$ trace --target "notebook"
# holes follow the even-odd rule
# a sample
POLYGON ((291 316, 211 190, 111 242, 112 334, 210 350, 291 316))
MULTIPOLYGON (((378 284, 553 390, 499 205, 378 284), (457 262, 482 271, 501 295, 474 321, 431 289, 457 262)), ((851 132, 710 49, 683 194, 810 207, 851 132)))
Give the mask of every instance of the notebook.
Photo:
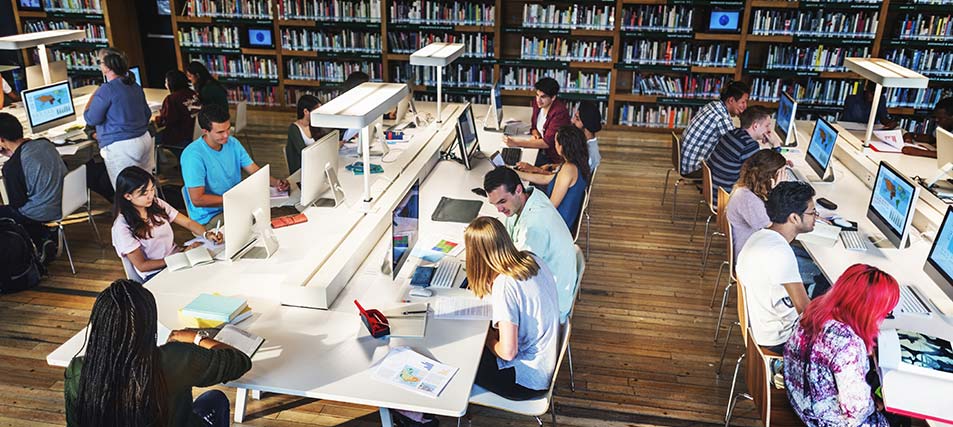
POLYGON ((477 217, 484 201, 475 200, 457 199, 442 197, 432 216, 432 221, 468 223, 477 217))
POLYGON ((247 301, 241 297, 228 297, 220 295, 202 293, 182 309, 182 314, 188 316, 210 320, 215 320, 223 322, 228 322, 241 312, 247 305, 247 301))
POLYGON ((188 250, 170 255, 164 258, 168 269, 172 271, 176 271, 201 265, 208 264, 214 262, 213 256, 205 246, 199 246, 188 250))
POLYGON ((215 340, 229 345, 251 357, 257 352, 265 340, 264 338, 250 333, 233 325, 229 324, 224 326, 214 337, 215 340))

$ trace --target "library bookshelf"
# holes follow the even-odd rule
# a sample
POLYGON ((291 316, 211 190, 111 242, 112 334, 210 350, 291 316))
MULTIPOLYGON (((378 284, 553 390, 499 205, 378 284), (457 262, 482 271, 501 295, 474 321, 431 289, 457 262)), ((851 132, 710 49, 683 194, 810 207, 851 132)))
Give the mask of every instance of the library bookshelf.
MULTIPOLYGON (((125 52, 131 65, 143 65, 143 53, 139 36, 138 19, 136 15, 135 3, 127 0, 42 0, 42 10, 21 10, 18 0, 11 0, 16 26, 19 32, 23 33, 55 29, 84 29, 87 35, 85 39, 48 46, 50 61, 66 61, 68 74, 74 87, 102 83, 102 75, 96 62, 96 52, 103 47, 113 47, 125 52)), ((21 53, 24 64, 31 65, 40 63, 35 49, 24 49, 21 53)))

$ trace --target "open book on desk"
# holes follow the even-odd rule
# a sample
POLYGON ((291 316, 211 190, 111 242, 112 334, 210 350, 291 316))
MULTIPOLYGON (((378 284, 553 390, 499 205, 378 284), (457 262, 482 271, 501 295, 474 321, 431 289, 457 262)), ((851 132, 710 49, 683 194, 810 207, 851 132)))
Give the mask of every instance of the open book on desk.
POLYGON ((244 353, 250 358, 257 352, 265 340, 264 338, 250 333, 231 324, 227 324, 215 335, 214 339, 222 343, 227 344, 244 353))
POLYGON ((203 246, 197 247, 173 254, 168 256, 164 259, 168 268, 172 271, 176 271, 201 265, 208 264, 215 261, 211 252, 203 246))
POLYGON ((458 368, 443 364, 422 355, 407 347, 394 347, 374 370, 372 377, 377 380, 433 398, 438 396, 457 372, 458 368))
POLYGON ((815 221, 815 226, 813 232, 800 234, 795 238, 800 241, 828 247, 832 246, 837 242, 841 228, 835 225, 831 225, 821 221, 815 221))

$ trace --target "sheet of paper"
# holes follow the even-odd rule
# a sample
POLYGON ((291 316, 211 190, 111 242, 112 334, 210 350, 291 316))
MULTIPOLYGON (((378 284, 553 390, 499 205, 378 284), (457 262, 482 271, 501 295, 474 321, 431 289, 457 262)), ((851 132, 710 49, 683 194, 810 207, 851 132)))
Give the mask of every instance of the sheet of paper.
POLYGON ((872 139, 869 144, 872 148, 878 152, 885 153, 901 153, 903 148, 898 148, 891 145, 887 143, 874 139, 872 139))
POLYGON ((798 235, 797 240, 820 245, 833 246, 838 239, 841 228, 837 226, 827 224, 821 221, 816 221, 814 230, 810 233, 802 234, 798 235))
POLYGON ((62 156, 69 156, 74 155, 78 152, 81 147, 76 144, 69 144, 65 145, 57 145, 56 148, 57 152, 62 156))
POLYGON ((492 320, 492 306, 487 298, 481 299, 474 297, 437 297, 433 305, 434 314, 434 318, 441 319, 472 320, 492 320))
POLYGON ((395 385, 401 388, 436 399, 459 369, 443 364, 423 356, 407 347, 394 347, 385 357, 377 367, 372 375, 376 380, 395 385))
POLYGON ((874 137, 892 147, 897 150, 901 150, 903 148, 904 144, 902 131, 898 129, 892 130, 879 130, 873 131, 874 137))

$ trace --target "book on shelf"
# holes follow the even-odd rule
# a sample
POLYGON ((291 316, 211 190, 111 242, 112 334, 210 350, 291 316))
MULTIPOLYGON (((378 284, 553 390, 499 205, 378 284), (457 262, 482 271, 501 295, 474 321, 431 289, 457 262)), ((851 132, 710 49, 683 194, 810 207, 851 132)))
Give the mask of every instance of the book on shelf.
POLYGON ((381 0, 277 0, 278 14, 283 19, 312 20, 324 22, 381 23, 381 0))
POLYGON ((732 78, 727 75, 711 76, 695 74, 678 76, 654 74, 646 75, 637 72, 634 77, 632 93, 636 94, 661 96, 677 98, 712 99, 719 97, 721 88, 732 78))
POLYGON ((920 109, 933 109, 937 102, 946 97, 953 95, 953 91, 948 88, 932 87, 922 89, 908 88, 885 88, 885 95, 887 103, 887 107, 891 108, 902 107, 920 109))
POLYGON ((750 34, 755 35, 790 35, 816 37, 843 38, 861 38, 874 39, 879 21, 879 11, 835 11, 819 9, 815 10, 797 10, 753 9, 750 34))
POLYGON ((819 78, 808 78, 806 82, 758 77, 752 80, 750 99, 757 101, 778 102, 782 91, 792 94, 797 102, 813 105, 825 105, 841 107, 845 98, 862 90, 863 84, 860 80, 827 79, 819 78))
POLYGON ((693 32, 694 12, 694 6, 672 5, 638 5, 631 7, 627 6, 623 10, 621 29, 627 31, 655 31, 672 33, 677 32, 689 33, 693 32))
POLYGON ((562 93, 578 93, 608 95, 610 91, 610 74, 608 70, 604 71, 587 72, 579 70, 552 69, 514 66, 505 66, 501 68, 502 80, 502 88, 513 90, 532 90, 536 81, 544 77, 552 77, 560 83, 562 93))
POLYGON ((521 51, 520 55, 522 59, 565 61, 592 62, 612 62, 612 44, 610 40, 589 41, 560 38, 531 37, 523 36, 521 40, 521 51))
POLYGON ((918 72, 927 76, 953 76, 953 51, 931 48, 927 49, 898 48, 900 49, 889 49, 883 52, 883 57, 888 60, 902 66, 918 72))
POLYGON ((273 8, 274 0, 188 0, 184 3, 181 15, 199 17, 229 18, 250 19, 273 19, 273 8))
POLYGON ((214 262, 212 255, 206 247, 202 246, 197 247, 169 255, 164 258, 168 269, 171 271, 176 271, 214 262))
POLYGON ((410 1, 395 0, 390 5, 390 23, 428 24, 433 25, 448 25, 493 26, 495 21, 495 5, 491 3, 484 3, 472 1, 437 2, 416 0, 410 1))
POLYGON ((43 0, 44 11, 51 12, 77 13, 86 14, 102 14, 103 12, 102 6, 100 0, 43 0))
POLYGON ((639 40, 637 41, 627 41, 621 54, 624 63, 630 63, 644 65, 661 65, 684 66, 688 65, 692 63, 691 53, 693 48, 689 42, 683 42, 659 40, 639 40))
POLYGON ((211 73, 219 78, 272 79, 278 79, 277 60, 273 57, 250 55, 236 55, 194 54, 189 54, 189 60, 197 60, 205 64, 211 73))
POLYGON ((456 33, 397 31, 388 31, 388 46, 391 53, 402 54, 410 54, 434 42, 457 43, 463 43, 465 47, 464 57, 475 57, 484 58, 494 51, 492 33, 456 33))
POLYGON ((382 77, 382 62, 368 61, 326 61, 296 58, 290 58, 285 61, 285 70, 287 78, 293 80, 309 80, 329 82, 343 82, 350 73, 357 71, 362 71, 368 74, 372 81, 380 81, 382 77))
POLYGON ((382 48, 380 31, 375 31, 344 29, 336 31, 321 31, 299 28, 285 28, 281 30, 282 48, 286 50, 302 51, 335 52, 380 53, 382 48))
POLYGON ((230 103, 237 103, 243 101, 247 101, 248 105, 257 106, 278 106, 278 86, 265 86, 239 85, 235 86, 226 84, 226 88, 227 98, 230 103))
POLYGON ((897 38, 904 40, 948 40, 953 41, 953 15, 949 14, 945 16, 932 14, 916 13, 918 14, 905 14, 898 18, 897 27, 897 38))
POLYGON ((181 313, 186 316, 210 320, 225 322, 232 320, 237 315, 247 306, 247 302, 245 298, 236 296, 232 297, 215 294, 202 293, 181 309, 181 313))
POLYGON ((186 27, 180 26, 178 32, 178 37, 180 46, 185 47, 236 48, 240 48, 239 28, 233 27, 194 26, 186 27))
MULTIPOLYGON (((767 49, 767 58, 764 67, 766 69, 830 72, 842 72, 847 71, 843 64, 846 57, 870 57, 871 50, 870 46, 855 47, 805 46, 770 45, 767 49)), ((745 67, 748 68, 748 54, 746 53, 745 67)))
MULTIPOLYGON (((489 89, 495 80, 493 65, 480 63, 455 63, 443 68, 443 81, 444 88, 452 87, 489 89)), ((414 76, 417 84, 429 86, 436 86, 436 76, 438 71, 436 67, 413 66, 406 62, 392 63, 390 78, 395 82, 406 82, 409 76, 414 76)))
POLYGON ((615 6, 585 5, 574 4, 563 7, 552 4, 547 5, 534 3, 526 3, 523 7, 522 26, 530 28, 582 29, 595 30, 614 30, 615 6))
POLYGON ((691 118, 699 107, 683 106, 675 106, 636 104, 625 103, 619 109, 618 124, 626 126, 633 126, 655 128, 664 128, 673 129, 686 127, 691 118))
POLYGON ((83 29, 86 33, 86 37, 80 41, 99 43, 108 43, 108 38, 104 25, 88 22, 82 23, 76 22, 58 21, 24 20, 23 25, 23 31, 26 33, 63 29, 83 29))

